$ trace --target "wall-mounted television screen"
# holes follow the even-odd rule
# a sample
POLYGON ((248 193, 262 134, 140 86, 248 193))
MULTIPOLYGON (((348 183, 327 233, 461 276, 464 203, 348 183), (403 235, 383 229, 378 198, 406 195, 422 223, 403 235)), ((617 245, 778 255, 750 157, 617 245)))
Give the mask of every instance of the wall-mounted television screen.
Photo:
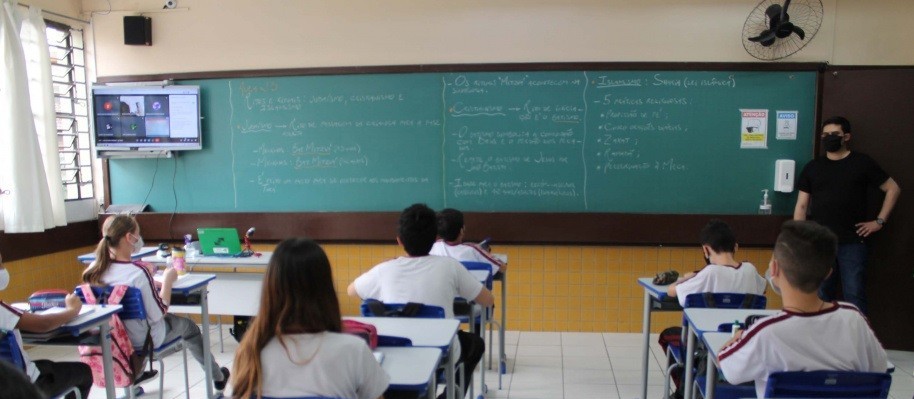
POLYGON ((94 105, 95 151, 159 151, 197 150, 202 149, 200 107, 200 86, 174 86, 94 86, 92 90, 94 105))

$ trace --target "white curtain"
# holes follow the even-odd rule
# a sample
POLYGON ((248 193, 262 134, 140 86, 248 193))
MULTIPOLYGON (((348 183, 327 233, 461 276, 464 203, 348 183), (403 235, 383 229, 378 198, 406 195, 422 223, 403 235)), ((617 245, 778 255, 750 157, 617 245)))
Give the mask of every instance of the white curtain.
MULTIPOLYGON (((43 104, 48 97, 52 104, 49 112, 53 112, 53 93, 49 83, 35 83, 35 92, 30 92, 30 83, 20 31, 23 25, 18 17, 13 3, 5 0, 0 8, 0 56, 2 60, 0 67, 0 187, 6 193, 0 196, 0 210, 2 214, 2 229, 8 233, 40 232, 66 223, 62 202, 60 213, 63 217, 60 223, 56 222, 55 212, 49 187, 49 181, 40 141, 44 143, 51 157, 57 157, 56 140, 49 146, 44 135, 39 141, 35 120, 38 116, 33 111, 32 96, 40 98, 34 103, 43 104)), ((51 117, 50 128, 57 129, 53 117, 45 111, 39 110, 43 133, 48 129, 47 116, 51 117)), ((50 183, 59 187, 62 183, 59 177, 50 183)), ((45 59, 49 58, 45 41, 44 49, 45 59)), ((28 23, 28 30, 34 30, 34 24, 28 23)), ((31 75, 39 80, 41 73, 31 75)))
POLYGON ((22 26, 20 30, 20 37, 23 47, 28 75, 31 104, 39 144, 45 169, 47 185, 49 190, 53 221, 55 226, 66 225, 65 197, 60 168, 60 160, 58 149, 57 123, 48 44, 47 28, 40 7, 30 7, 27 12, 22 12, 22 26))

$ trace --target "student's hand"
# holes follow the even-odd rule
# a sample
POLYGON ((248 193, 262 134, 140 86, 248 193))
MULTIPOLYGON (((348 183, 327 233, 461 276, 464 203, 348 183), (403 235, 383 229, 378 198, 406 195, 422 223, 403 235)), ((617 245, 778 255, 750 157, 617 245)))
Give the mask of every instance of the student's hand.
POLYGON ((741 329, 723 345, 723 348, 725 348, 740 340, 742 335, 745 330, 741 329))
POLYGON ((163 283, 174 283, 177 279, 178 275, 176 270, 172 267, 167 267, 163 272, 163 283))
POLYGON ((854 226, 857 228, 856 232, 859 236, 863 237, 867 237, 872 234, 882 229, 883 226, 879 224, 875 221, 864 222, 858 223, 854 226))
POLYGON ((71 293, 65 297, 65 306, 67 310, 72 310, 78 313, 83 305, 79 297, 71 293))

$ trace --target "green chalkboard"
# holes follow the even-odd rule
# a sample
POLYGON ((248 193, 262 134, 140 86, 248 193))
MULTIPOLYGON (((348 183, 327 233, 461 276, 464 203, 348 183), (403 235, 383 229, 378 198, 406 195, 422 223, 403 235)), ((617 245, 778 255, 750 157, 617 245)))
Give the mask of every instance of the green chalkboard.
MULTIPOLYGON (((599 212, 697 214, 756 214, 762 190, 773 188, 775 159, 796 159, 798 171, 812 157, 817 79, 816 72, 638 71, 534 71, 526 72, 470 72, 334 75, 192 80, 178 82, 202 87, 204 150, 182 153, 176 159, 119 159, 108 162, 113 203, 139 203, 147 196, 152 209, 159 212, 338 211, 396 211, 414 202, 425 202, 434 208, 454 207, 468 211, 599 212), (794 111, 797 116, 794 133, 781 132, 776 111, 794 111), (744 120, 742 110, 765 110, 768 117, 744 120), (744 135, 749 125, 753 134, 744 135)), ((793 206, 793 194, 772 194, 775 214, 788 214, 793 206)))

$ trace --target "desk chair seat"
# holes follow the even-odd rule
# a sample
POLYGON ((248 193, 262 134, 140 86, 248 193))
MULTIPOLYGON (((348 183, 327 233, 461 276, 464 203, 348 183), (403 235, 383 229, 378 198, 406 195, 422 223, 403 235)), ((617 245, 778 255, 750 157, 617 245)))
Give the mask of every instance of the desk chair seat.
POLYGON ((891 375, 887 373, 855 372, 842 371, 814 371, 810 372, 784 372, 774 373, 769 376, 764 398, 887 398, 891 384, 891 375))
MULTIPOLYGON (((24 372, 27 372, 23 356, 15 334, 10 331, 0 330, 0 361, 5 361, 11 364, 18 369, 24 372)), ((61 399, 72 393, 76 399, 83 399, 78 388, 74 386, 68 388, 51 399, 61 399)))
MULTIPOLYGON (((726 383, 719 383, 716 384, 714 392, 714 397, 717 399, 728 399, 751 398, 756 397, 755 385, 752 382, 745 384, 734 385, 726 383)), ((707 377, 703 375, 695 378, 693 389, 693 392, 701 393, 700 394, 702 398, 707 397, 706 386, 707 377)))
MULTIPOLYGON (((139 377, 133 386, 125 388, 127 398, 132 398, 143 394, 143 389, 136 384, 150 379, 159 373, 159 398, 163 399, 164 395, 164 357, 182 351, 185 379, 185 397, 189 399, 189 381, 186 345, 181 337, 177 337, 165 342, 152 350, 151 359, 159 363, 159 371, 151 370, 139 377)), ((128 287, 121 301, 122 310, 118 315, 121 320, 146 320, 147 317, 141 291, 134 287, 128 287)), ((99 302, 106 302, 114 286, 92 286, 91 290, 99 302)), ((85 299, 80 287, 76 287, 75 293, 85 303, 85 299)), ((141 352, 142 348, 133 348, 141 352)))
MULTIPOLYGON (((760 295, 740 293, 712 293, 706 292, 687 295, 685 299, 685 308, 711 308, 734 309, 765 309, 767 305, 767 299, 764 295, 760 295)), ((668 365, 663 392, 669 393, 671 385, 672 373, 677 370, 683 368, 686 355, 684 341, 681 341, 678 344, 670 343, 667 348, 667 353, 668 365)), ((682 389, 689 389, 687 386, 682 389)))

